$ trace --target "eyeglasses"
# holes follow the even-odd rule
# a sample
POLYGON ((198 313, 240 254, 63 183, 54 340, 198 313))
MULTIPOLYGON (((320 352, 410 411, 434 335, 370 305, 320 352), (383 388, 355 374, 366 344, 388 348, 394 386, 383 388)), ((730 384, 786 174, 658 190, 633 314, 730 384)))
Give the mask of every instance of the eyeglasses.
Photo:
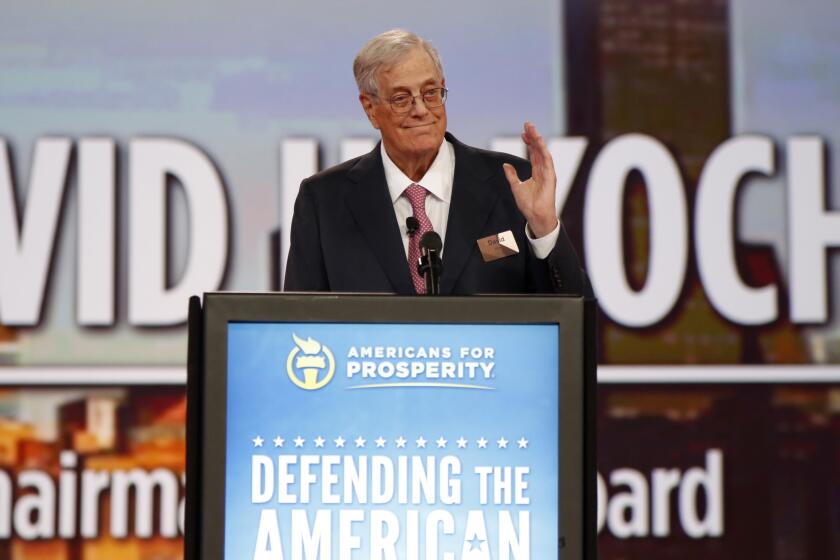
POLYGON ((436 108, 444 105, 448 91, 446 88, 440 87, 426 90, 419 95, 413 96, 408 93, 398 93, 392 96, 389 101, 391 107, 394 112, 398 114, 408 113, 414 104, 416 98, 420 97, 428 109, 436 108))

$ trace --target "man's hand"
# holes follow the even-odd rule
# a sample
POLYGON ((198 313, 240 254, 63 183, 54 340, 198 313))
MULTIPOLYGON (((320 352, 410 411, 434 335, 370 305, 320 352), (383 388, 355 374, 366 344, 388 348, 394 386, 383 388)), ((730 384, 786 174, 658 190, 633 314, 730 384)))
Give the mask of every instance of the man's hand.
POLYGON ((525 122, 522 138, 528 148, 530 161, 532 166, 532 177, 524 181, 520 180, 514 167, 508 163, 503 164, 504 172, 509 183, 517 206, 527 221, 528 226, 535 238, 543 237, 553 231, 558 222, 555 209, 556 176, 553 161, 545 143, 533 123, 525 122))

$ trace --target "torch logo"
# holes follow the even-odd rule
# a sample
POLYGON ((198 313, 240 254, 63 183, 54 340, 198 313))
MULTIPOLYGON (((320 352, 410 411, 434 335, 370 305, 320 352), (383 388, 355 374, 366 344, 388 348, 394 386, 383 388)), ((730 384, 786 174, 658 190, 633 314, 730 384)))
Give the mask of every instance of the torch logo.
POLYGON ((287 364, 287 373, 291 381, 300 388, 306 390, 316 390, 322 388, 332 379, 335 369, 335 359, 329 348, 310 337, 304 340, 292 334, 295 346, 288 355, 287 364))

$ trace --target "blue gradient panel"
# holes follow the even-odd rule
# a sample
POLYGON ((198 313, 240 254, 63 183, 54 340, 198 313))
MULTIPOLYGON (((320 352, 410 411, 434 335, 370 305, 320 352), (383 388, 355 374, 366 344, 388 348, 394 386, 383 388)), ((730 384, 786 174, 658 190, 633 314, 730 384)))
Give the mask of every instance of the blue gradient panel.
POLYGON ((398 559, 425 558, 426 548, 437 542, 439 556, 451 551, 458 558, 500 557, 500 548, 508 548, 511 559, 523 557, 527 540, 531 558, 558 558, 558 325, 475 325, 231 323, 228 336, 228 392, 225 509, 225 559, 268 558, 254 553, 281 545, 284 558, 292 558, 293 532, 306 536, 329 525, 332 558, 338 558, 342 546, 357 545, 350 558, 370 558, 393 549, 398 559), (367 465, 367 492, 352 485, 352 474, 367 465), (393 492, 376 487, 393 479, 393 492), (306 471, 314 477, 308 484, 301 483, 306 471), (424 487, 433 472, 435 484, 424 487), (282 473, 294 478, 284 485, 282 473), (317 510, 329 510, 317 521, 317 510), (342 537, 342 522, 350 528, 342 537))

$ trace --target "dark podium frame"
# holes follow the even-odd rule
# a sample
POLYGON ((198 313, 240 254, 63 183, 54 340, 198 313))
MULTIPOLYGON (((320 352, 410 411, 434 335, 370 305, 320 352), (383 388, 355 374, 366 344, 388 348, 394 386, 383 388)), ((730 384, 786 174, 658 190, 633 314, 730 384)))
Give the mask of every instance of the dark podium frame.
POLYGON ((224 560, 224 498, 226 427, 227 336, 229 322, 409 323, 481 324, 557 324, 559 328, 559 427, 560 472, 558 478, 559 555, 562 560, 591 560, 597 557, 596 527, 595 398, 596 383, 595 302, 578 297, 526 296, 417 297, 371 294, 207 293, 203 305, 197 295, 190 299, 188 361, 187 473, 185 527, 185 560, 224 560))

